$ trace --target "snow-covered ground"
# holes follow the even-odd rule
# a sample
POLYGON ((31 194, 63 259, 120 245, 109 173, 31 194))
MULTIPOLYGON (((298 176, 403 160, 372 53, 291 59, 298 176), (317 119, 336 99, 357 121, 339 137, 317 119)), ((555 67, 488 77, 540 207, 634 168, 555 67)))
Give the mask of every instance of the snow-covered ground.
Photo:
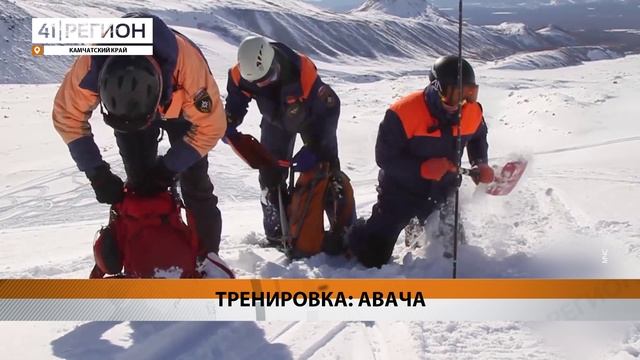
MULTIPOLYGON (((492 64, 476 64, 482 102, 489 128, 490 156, 496 165, 515 155, 528 157, 531 162, 524 179, 512 194, 503 198, 486 196, 468 181, 462 187, 463 220, 469 244, 461 248, 459 272, 460 277, 559 277, 640 278, 640 221, 637 204, 640 200, 640 122, 636 121, 640 112, 640 55, 557 69, 524 71, 501 69, 492 64), (604 250, 608 255, 607 265, 600 261, 604 250)), ((640 355, 640 325, 629 323, 374 323, 370 322, 312 323, 0 323, 0 351, 4 358, 129 359, 240 359, 260 357, 266 359, 416 359, 633 359, 640 355)), ((0 85, 0 274, 0 278, 86 278, 92 265, 91 246, 96 230, 106 222, 108 207, 97 203, 85 177, 76 170, 64 144, 52 128, 50 113, 57 84, 37 85, 0 85)), ((352 260, 322 255, 288 264, 276 250, 260 248, 261 218, 257 173, 247 167, 222 143, 208 155, 224 222, 221 255, 241 277, 417 277, 442 278, 450 275, 450 262, 442 258, 436 244, 425 242, 422 247, 411 251, 399 240, 390 263, 381 269, 365 269, 352 260)), ((425 63, 409 59, 401 63, 365 59, 358 63, 319 61, 321 75, 336 88, 343 105, 339 134, 341 160, 355 187, 358 215, 368 216, 375 197, 377 170, 373 156, 377 129, 387 107, 396 99, 425 85, 425 63)), ((201 45, 223 93, 226 82, 226 71, 235 58, 235 48, 218 35, 191 28, 178 28, 201 45)), ((106 159, 123 175, 113 136, 97 114, 92 120, 95 137, 106 159)), ((253 105, 241 129, 259 135, 257 109, 253 105)), ((513 57, 509 60, 519 65, 529 60, 513 57)))

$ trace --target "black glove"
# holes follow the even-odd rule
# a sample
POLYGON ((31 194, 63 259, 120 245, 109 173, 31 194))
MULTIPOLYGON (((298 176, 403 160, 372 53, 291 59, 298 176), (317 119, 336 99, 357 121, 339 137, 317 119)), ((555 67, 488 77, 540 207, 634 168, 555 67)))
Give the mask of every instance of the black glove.
POLYGON ((333 169, 332 171, 330 168, 329 177, 329 190, 331 195, 333 196, 334 200, 338 200, 343 198, 344 194, 344 186, 342 173, 338 168, 337 170, 333 169))
POLYGON ((168 169, 165 164, 161 155, 157 160, 153 167, 149 169, 142 181, 138 184, 134 190, 135 193, 141 196, 153 196, 168 190, 168 188, 175 184, 177 173, 174 172, 168 169))
POLYGON ((226 113, 227 127, 235 129, 236 128, 243 122, 243 118, 236 117, 231 114, 231 112, 227 111, 226 113))
POLYGON ((259 178, 260 176, 260 182, 264 187, 269 188, 276 188, 285 181, 286 175, 287 173, 285 168, 274 166, 268 166, 260 169, 259 178))
POLYGON ((318 162, 318 156, 309 148, 304 145, 292 159, 293 170, 297 172, 306 172, 311 170, 315 168, 318 162))
POLYGON ((104 163, 90 173, 87 173, 87 176, 95 193, 98 202, 106 204, 115 204, 121 202, 124 197, 124 183, 119 177, 110 171, 110 166, 106 163, 104 163))

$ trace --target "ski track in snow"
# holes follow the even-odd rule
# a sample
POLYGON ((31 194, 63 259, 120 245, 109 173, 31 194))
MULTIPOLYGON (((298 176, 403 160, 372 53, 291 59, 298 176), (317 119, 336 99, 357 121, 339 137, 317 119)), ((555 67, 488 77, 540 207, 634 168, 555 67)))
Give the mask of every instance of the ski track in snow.
POLYGON ((330 328, 326 333, 317 340, 316 340, 303 351, 297 358, 301 360, 305 360, 309 359, 316 354, 319 350, 325 346, 333 339, 342 331, 347 327, 347 322, 339 322, 339 323, 330 328))
POLYGON ((580 146, 575 146, 557 149, 535 152, 534 155, 541 155, 556 154, 564 152, 574 151, 586 149, 590 149, 603 146, 622 143, 640 141, 640 136, 634 136, 618 139, 614 139, 593 144, 584 145, 580 146))
POLYGON ((95 264, 93 255, 89 255, 87 256, 73 260, 69 263, 63 264, 56 263, 44 265, 39 265, 16 271, 6 272, 0 271, 0 278, 31 278, 35 279, 46 278, 68 278, 73 274, 81 274, 82 277, 87 276, 95 264))
POLYGON ((385 359, 396 358, 448 360, 459 359, 538 359, 550 360, 561 359, 631 359, 637 357, 640 344, 640 324, 596 322, 560 323, 482 322, 463 323, 453 322, 410 323, 388 322, 340 322, 336 324, 324 322, 296 322, 292 324, 275 323, 225 322, 133 322, 129 323, 93 322, 80 325, 53 342, 52 347, 55 355, 69 360, 114 359, 189 359, 198 358, 253 359, 257 356, 265 360, 300 359, 385 359), (114 336, 133 337, 135 341, 130 347, 116 346, 114 336), (134 331, 127 335, 110 334, 124 324, 134 331), (266 334, 269 328, 280 328, 283 335, 268 339, 266 334), (584 342, 598 338, 612 348, 603 350, 593 343, 584 342), (102 339, 89 346, 85 345, 89 339, 102 339), (397 342, 398 346, 391 348, 386 345, 390 341, 397 342), (351 344, 353 348, 344 350, 343 344, 351 344), (284 346, 285 341, 291 344, 288 348, 284 346))
POLYGON ((274 342, 275 342, 282 336, 288 332, 292 330, 292 328, 296 326, 300 323, 299 321, 295 321, 287 324, 283 327, 281 331, 279 331, 276 335, 269 338, 269 342, 273 343, 274 342))

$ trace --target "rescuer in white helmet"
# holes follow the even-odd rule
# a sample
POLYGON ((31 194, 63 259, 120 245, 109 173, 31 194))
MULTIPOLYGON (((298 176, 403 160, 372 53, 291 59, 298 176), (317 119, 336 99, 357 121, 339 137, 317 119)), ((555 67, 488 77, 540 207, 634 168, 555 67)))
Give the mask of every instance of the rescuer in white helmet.
MULTIPOLYGON (((293 157, 294 169, 303 173, 315 168, 318 164, 327 164, 332 175, 340 170, 336 132, 340 109, 340 100, 334 91, 319 78, 315 64, 307 57, 278 42, 271 42, 260 36, 251 36, 243 40, 238 49, 238 63, 229 70, 227 89, 228 93, 225 108, 228 123, 227 138, 231 138, 238 133, 236 129, 242 122, 247 112, 249 101, 255 99, 262 116, 260 142, 276 159, 292 160, 293 142, 297 134, 301 135, 305 146, 293 157)), ((264 226, 267 239, 271 241, 279 241, 282 233, 280 221, 278 201, 278 189, 286 190, 286 182, 287 168, 267 166, 260 169, 259 181, 263 192, 262 203, 264 218, 264 226)))

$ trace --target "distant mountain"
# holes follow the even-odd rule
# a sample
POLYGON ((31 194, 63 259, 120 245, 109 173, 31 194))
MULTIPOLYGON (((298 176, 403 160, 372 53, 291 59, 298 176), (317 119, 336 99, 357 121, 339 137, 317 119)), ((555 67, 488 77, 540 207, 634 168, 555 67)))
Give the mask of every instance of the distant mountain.
POLYGON ((550 25, 546 27, 538 30, 537 29, 536 33, 542 36, 549 42, 555 45, 561 46, 574 45, 577 43, 575 37, 565 30, 555 25, 550 25))
POLYGON ((503 23, 499 25, 486 25, 485 27, 495 32, 500 33, 505 37, 509 39, 513 42, 522 46, 522 50, 531 49, 549 49, 562 46, 576 45, 576 40, 571 34, 557 26, 551 25, 545 28, 535 31, 524 24, 520 23, 503 23))
POLYGON ((341 12, 345 12, 356 8, 363 4, 364 0, 304 0, 319 7, 324 8, 335 11, 341 12))
MULTIPOLYGON (((321 9, 311 4, 294 0, 191 0, 187 2, 176 2, 172 0, 67 0, 63 2, 35 2, 28 0, 14 0, 16 3, 0 2, 0 29, 3 36, 0 55, 0 83, 31 83, 56 82, 60 80, 72 58, 62 57, 33 58, 30 54, 30 16, 64 17, 69 16, 104 17, 119 16, 130 11, 146 11, 158 15, 171 25, 199 29, 214 34, 234 47, 247 35, 260 34, 284 43, 317 59, 326 62, 357 62, 361 59, 393 61, 393 59, 420 59, 430 60, 440 55, 455 53, 457 49, 458 21, 446 15, 424 0, 369 0, 363 6, 349 13, 337 13, 321 9)), ((561 32, 554 30, 535 32, 520 24, 506 24, 490 27, 465 24, 463 40, 465 56, 478 60, 497 60, 519 52, 546 50, 566 44, 555 40, 561 32)))
MULTIPOLYGON (((484 1, 465 2, 465 7, 470 8, 476 7, 495 8, 515 7, 526 8, 535 8, 543 6, 558 6, 576 4, 587 4, 622 3, 637 3, 639 0, 530 0, 526 1, 520 0, 482 0, 484 1)), ((368 1, 364 0, 304 0, 315 5, 336 11, 344 11, 357 8, 364 5, 368 1)), ((458 6, 458 0, 429 0, 430 4, 437 7, 450 8, 458 6)))
POLYGON ((557 49, 544 51, 517 54, 496 62, 494 68, 502 69, 525 70, 548 69, 577 65, 587 61, 610 59, 621 57, 622 55, 616 52, 603 47, 593 46, 578 46, 574 47, 565 47, 557 49))
MULTIPOLYGON (((594 4, 619 3, 631 3, 639 1, 637 0, 530 0, 526 1, 518 0, 484 0, 481 2, 476 2, 468 4, 467 6, 472 7, 479 6, 495 8, 510 7, 519 7, 532 8, 544 6, 554 6, 575 5, 594 4)), ((432 3, 436 6, 452 6, 458 3, 458 0, 432 0, 432 3)))
POLYGON ((368 0, 353 12, 380 11, 384 13, 401 17, 416 17, 425 13, 430 6, 428 0, 368 0))

